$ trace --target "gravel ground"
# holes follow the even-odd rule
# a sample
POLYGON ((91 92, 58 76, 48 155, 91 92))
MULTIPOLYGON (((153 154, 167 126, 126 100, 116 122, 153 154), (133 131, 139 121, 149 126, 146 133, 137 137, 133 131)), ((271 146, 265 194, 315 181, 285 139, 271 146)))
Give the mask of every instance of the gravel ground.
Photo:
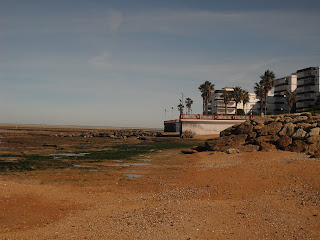
POLYGON ((149 165, 118 168, 106 167, 98 171, 91 171, 85 168, 73 169, 67 171, 57 170, 36 171, 25 173, 0 175, 0 239, 186 239, 320 239, 320 214, 319 210, 320 198, 320 162, 305 155, 289 152, 266 152, 230 154, 206 152, 184 155, 177 150, 172 150, 147 154, 152 160, 149 165), (128 178, 124 173, 136 173, 143 176, 137 178, 128 178))

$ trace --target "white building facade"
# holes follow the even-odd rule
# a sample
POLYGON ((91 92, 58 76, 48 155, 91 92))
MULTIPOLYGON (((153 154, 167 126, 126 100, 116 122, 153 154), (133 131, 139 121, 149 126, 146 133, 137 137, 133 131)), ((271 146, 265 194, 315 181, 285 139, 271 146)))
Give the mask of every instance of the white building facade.
POLYGON ((297 84, 296 93, 297 97, 296 110, 297 112, 301 112, 303 111, 310 106, 312 106, 315 102, 320 93, 320 87, 319 83, 320 75, 320 66, 316 67, 311 67, 303 69, 297 71, 297 84))
POLYGON ((285 94, 287 93, 285 92, 293 92, 296 90, 297 86, 297 75, 298 74, 294 73, 289 76, 284 77, 282 78, 276 79, 276 85, 274 91, 274 101, 275 107, 274 112, 275 114, 279 114, 288 113, 290 108, 289 107, 285 94))
MULTIPOLYGON (((226 87, 220 90, 215 90, 211 101, 211 110, 212 114, 236 114, 236 113, 237 109, 244 109, 243 110, 245 114, 248 114, 252 113, 255 114, 260 114, 260 103, 255 93, 249 93, 249 102, 247 102, 244 106, 242 102, 237 104, 237 108, 236 110, 236 104, 234 100, 232 99, 227 106, 225 106, 222 95, 225 91, 233 92, 234 91, 233 87, 226 87)), ((273 110, 274 108, 271 103, 271 105, 267 107, 271 109, 273 110)), ((270 102, 274 101, 271 98, 270 102)))
POLYGON ((215 90, 212 97, 211 104, 211 110, 212 114, 236 114, 236 108, 235 101, 233 100, 230 101, 226 107, 222 96, 222 93, 223 95, 224 91, 233 92, 234 90, 234 89, 230 87, 226 87, 221 90, 215 90))
MULTIPOLYGON (((274 91, 274 94, 268 93, 267 104, 267 114, 281 114, 288 113, 290 109, 286 96, 285 97, 286 92, 291 92, 295 93, 297 97, 297 101, 295 105, 296 112, 300 112, 304 111, 310 106, 314 105, 320 93, 320 66, 315 67, 310 67, 298 70, 297 72, 285 77, 276 79, 276 83, 274 91)), ((249 93, 249 102, 243 106, 243 103, 238 103, 237 108, 234 100, 230 101, 226 108, 222 96, 224 91, 234 92, 233 87, 226 87, 221 90, 215 90, 211 102, 211 110, 212 114, 236 114, 237 109, 243 109, 245 114, 260 114, 260 112, 264 112, 264 109, 260 109, 260 99, 258 99, 255 93, 249 93)))
POLYGON ((245 114, 251 114, 249 113, 259 114, 260 112, 260 107, 259 100, 256 95, 255 93, 249 93, 249 102, 247 102, 243 107, 243 105, 242 101, 239 105, 239 108, 244 110, 245 114))

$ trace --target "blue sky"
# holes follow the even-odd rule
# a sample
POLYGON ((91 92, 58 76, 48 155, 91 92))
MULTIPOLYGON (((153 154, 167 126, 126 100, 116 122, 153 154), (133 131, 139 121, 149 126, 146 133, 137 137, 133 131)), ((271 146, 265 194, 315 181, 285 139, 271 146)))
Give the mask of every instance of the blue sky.
POLYGON ((267 68, 275 72, 276 77, 282 77, 290 74, 300 68, 320 65, 320 3, 316 1, 207 1, 137 1, 79 0, 75 1, 45 0, 0 0, 0 123, 16 123, 57 124, 113 126, 132 127, 162 127, 166 108, 168 120, 172 116, 171 107, 174 107, 174 117, 178 116, 177 106, 182 93, 194 100, 193 113, 201 113, 202 101, 198 88, 200 84, 207 80, 215 84, 216 88, 238 85, 252 93, 253 87, 267 68))

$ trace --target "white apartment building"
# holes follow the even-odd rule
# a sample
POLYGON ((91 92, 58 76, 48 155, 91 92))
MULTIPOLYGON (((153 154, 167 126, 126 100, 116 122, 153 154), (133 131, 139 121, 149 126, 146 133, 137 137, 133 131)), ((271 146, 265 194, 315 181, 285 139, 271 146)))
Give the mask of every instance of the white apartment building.
POLYGON ((211 101, 211 110, 212 114, 236 114, 236 112, 235 101, 233 100, 230 101, 226 109, 222 95, 224 91, 234 92, 233 91, 235 90, 231 87, 226 87, 221 90, 215 90, 211 101))
POLYGON ((259 100, 256 95, 255 93, 249 93, 249 102, 247 102, 243 107, 243 103, 238 104, 238 108, 242 109, 244 110, 245 114, 254 113, 259 114, 260 112, 260 107, 259 100))
POLYGON ((274 112, 275 114, 279 114, 288 113, 289 111, 289 106, 287 100, 285 96, 286 92, 293 92, 296 90, 297 86, 297 75, 298 74, 294 73, 289 76, 284 77, 282 78, 276 79, 276 85, 274 91, 274 101, 275 107, 274 112))
POLYGON ((320 75, 320 66, 316 67, 311 67, 303 69, 297 71, 297 86, 296 91, 297 99, 296 108, 297 112, 301 112, 303 111, 308 107, 313 105, 317 99, 320 93, 320 87, 319 83, 320 75))
MULTIPOLYGON (((274 114, 275 108, 275 101, 274 94, 270 93, 272 92, 270 90, 267 95, 267 104, 266 113, 269 114, 274 114)), ((258 99, 254 92, 253 94, 256 96, 257 102, 254 108, 254 109, 251 110, 255 112, 255 114, 257 114, 264 113, 265 109, 265 106, 263 105, 261 110, 260 108, 260 99, 258 99)))
MULTIPOLYGON (((276 85, 274 90, 274 94, 268 93, 267 106, 267 114, 281 114, 289 112, 289 106, 285 94, 287 91, 296 93, 297 98, 296 107, 296 112, 301 112, 316 102, 317 98, 320 94, 320 66, 316 67, 309 67, 298 71, 288 76, 276 79, 276 85)), ((225 114, 225 105, 221 96, 225 90, 233 92, 233 87, 226 87, 221 90, 215 90, 211 102, 211 108, 212 114, 225 114)), ((237 108, 244 110, 245 114, 252 112, 256 114, 260 114, 260 102, 255 93, 249 93, 249 102, 243 106, 243 103, 238 103, 237 108)), ((227 114, 236 114, 236 105, 233 99, 227 106, 227 114)), ((265 112, 263 108, 261 112, 265 112)))
MULTIPOLYGON (((228 91, 232 92, 234 91, 233 87, 226 87, 221 90, 215 90, 211 101, 211 110, 212 114, 225 114, 226 108, 223 100, 222 95, 224 91, 228 91)), ((260 114, 260 103, 255 93, 249 93, 249 102, 247 102, 244 106, 242 102, 237 104, 237 109, 243 109, 246 115, 247 114, 253 113, 258 114, 260 114)), ((234 100, 231 100, 229 104, 227 106, 227 110, 226 114, 236 114, 236 104, 234 100)), ((268 112, 269 110, 273 112, 274 106, 272 103, 273 101, 272 96, 274 95, 269 94, 268 101, 268 112)))

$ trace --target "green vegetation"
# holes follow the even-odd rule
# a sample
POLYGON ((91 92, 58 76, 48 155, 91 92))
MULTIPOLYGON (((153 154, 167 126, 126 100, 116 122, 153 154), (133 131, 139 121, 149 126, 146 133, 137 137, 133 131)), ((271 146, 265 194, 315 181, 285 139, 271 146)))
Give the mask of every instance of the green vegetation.
POLYGON ((69 157, 69 159, 80 160, 88 160, 92 162, 106 160, 115 160, 130 159, 133 157, 152 151, 156 151, 170 149, 178 149, 187 148, 191 147, 195 145, 200 145, 204 143, 202 141, 191 139, 163 138, 158 139, 153 139, 153 141, 147 141, 142 143, 136 144, 123 144, 114 146, 111 150, 90 152, 88 155, 82 156, 69 157))
POLYGON ((225 114, 227 114, 227 106, 230 102, 231 100, 232 102, 233 94, 233 93, 229 91, 225 90, 224 90, 223 94, 221 96, 223 99, 223 101, 225 105, 225 114))
POLYGON ((185 102, 188 112, 189 115, 191 111, 192 113, 191 106, 193 104, 193 100, 190 98, 186 98, 185 102))
POLYGON ((292 111, 292 107, 293 108, 297 100, 297 98, 296 93, 295 93, 291 91, 286 91, 285 93, 285 97, 286 97, 289 108, 289 113, 293 112, 292 111))
POLYGON ((198 89, 199 89, 201 93, 201 97, 203 98, 203 114, 208 114, 209 110, 209 104, 211 100, 213 93, 215 85, 208 81, 205 81, 204 83, 200 85, 198 89))
POLYGON ((203 141, 191 139, 169 138, 155 138, 150 140, 135 144, 119 144, 112 147, 108 150, 87 152, 91 153, 83 156, 64 156, 58 159, 53 156, 37 155, 0 155, 0 172, 7 172, 26 171, 50 169, 61 169, 71 167, 75 164, 79 164, 87 162, 98 162, 108 160, 129 160, 138 155, 147 153, 156 152, 160 150, 189 148, 195 145, 204 145, 203 141))
POLYGON ((320 113, 320 94, 317 99, 317 100, 314 105, 308 108, 307 111, 311 112, 312 114, 319 113, 320 113))
POLYGON ((178 105, 177 106, 177 107, 179 111, 180 115, 183 114, 184 105, 183 104, 181 99, 178 100, 180 100, 180 104, 178 105))
POLYGON ((264 74, 265 75, 260 76, 260 80, 261 79, 259 83, 255 83, 254 90, 255 93, 260 100, 261 111, 262 113, 262 105, 264 105, 264 113, 266 116, 267 112, 267 101, 268 93, 274 86, 275 88, 275 75, 272 71, 268 70, 266 70, 264 74))
MULTIPOLYGON (((235 101, 236 107, 237 110, 235 114, 238 115, 245 115, 244 109, 238 109, 238 104, 242 102, 243 102, 243 108, 245 108, 245 104, 249 102, 249 93, 245 90, 238 86, 234 86, 236 87, 233 87, 233 91, 229 93, 231 93, 231 98, 235 101)), ((223 95, 223 97, 225 101, 225 97, 223 95)))
POLYGON ((53 159, 53 156, 47 156, 33 155, 23 156, 25 157, 10 155, 2 155, 0 158, 2 158, 0 161, 0 172, 17 171, 24 171, 41 170, 50 168, 55 169, 59 169, 66 168, 71 166, 71 163, 66 162, 62 161, 59 159, 53 159), (12 159, 17 159, 15 160, 10 160, 12 159))
MULTIPOLYGON (((241 87, 237 86, 233 88, 234 92, 233 90, 232 95, 236 105, 236 110, 239 108, 238 107, 238 103, 241 103, 243 101, 244 95, 244 91, 241 87)), ((237 114, 237 110, 236 112, 236 116, 237 114)))

